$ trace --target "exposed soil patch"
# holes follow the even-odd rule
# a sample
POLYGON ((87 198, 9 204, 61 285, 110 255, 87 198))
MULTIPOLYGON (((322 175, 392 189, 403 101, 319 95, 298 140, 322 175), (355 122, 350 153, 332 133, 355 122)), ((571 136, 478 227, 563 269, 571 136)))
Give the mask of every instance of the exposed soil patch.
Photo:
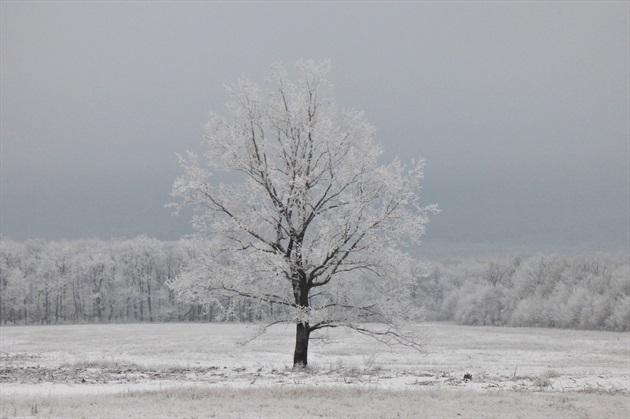
POLYGON ((201 384, 243 386, 261 385, 265 386, 306 385, 347 385, 398 388, 464 388, 480 391, 507 390, 520 391, 593 391, 613 393, 628 392, 622 385, 613 385, 602 377, 601 383, 585 377, 561 377, 558 373, 546 374, 536 377, 510 377, 497 375, 479 374, 472 378, 467 374, 462 376, 443 370, 417 371, 405 370, 389 370, 378 367, 347 367, 311 368, 294 370, 288 368, 280 369, 267 367, 219 366, 145 366, 126 362, 104 361, 78 362, 71 364, 52 365, 37 354, 21 353, 3 353, 0 369, 0 383, 34 385, 46 383, 81 385, 166 383, 171 384, 201 384))
POLYGON ((33 384, 47 382, 51 383, 82 384, 135 383, 156 380, 174 380, 199 381, 200 377, 219 376, 227 377, 227 373, 221 373, 218 367, 188 368, 167 369, 163 370, 139 368, 135 367, 122 365, 118 368, 112 367, 103 368, 67 367, 52 368, 37 366, 1 366, 0 371, 0 383, 12 383, 33 384))

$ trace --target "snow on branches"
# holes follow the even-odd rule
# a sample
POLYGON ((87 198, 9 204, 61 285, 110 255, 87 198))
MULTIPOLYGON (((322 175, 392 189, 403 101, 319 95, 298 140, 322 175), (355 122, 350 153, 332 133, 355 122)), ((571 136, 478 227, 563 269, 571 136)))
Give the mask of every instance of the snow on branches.
POLYGON ((218 294, 288 307, 286 320, 305 325, 308 331, 365 321, 394 322, 396 307, 404 308, 410 274, 416 263, 402 248, 407 243, 419 244, 430 214, 438 211, 436 205, 424 206, 419 199, 425 161, 418 159, 407 166, 397 159, 386 165, 379 163, 382 150, 375 140, 375 130, 360 111, 337 109, 332 96, 332 86, 325 77, 331 67, 329 62, 299 61, 297 65, 297 78, 293 81, 281 64, 273 65, 264 90, 250 80, 240 80, 228 89, 231 99, 227 106, 228 116, 210 114, 204 139, 205 152, 202 158, 191 153, 179 159, 185 174, 175 180, 172 194, 182 199, 173 206, 177 209, 189 206, 197 210, 192 223, 199 235, 202 257, 191 260, 188 268, 170 285, 181 294, 209 298, 218 294), (215 182, 213 175, 219 173, 231 182, 215 182), (379 279, 368 284, 367 277, 379 279))

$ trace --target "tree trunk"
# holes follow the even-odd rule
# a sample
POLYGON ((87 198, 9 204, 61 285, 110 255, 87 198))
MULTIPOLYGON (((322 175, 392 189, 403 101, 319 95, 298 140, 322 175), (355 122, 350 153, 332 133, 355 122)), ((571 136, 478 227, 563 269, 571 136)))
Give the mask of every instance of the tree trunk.
POLYGON ((74 312, 75 322, 78 322, 79 318, 79 308, 78 297, 76 287, 76 281, 73 281, 72 286, 72 290, 74 306, 74 312))
MULTIPOLYGON (((308 349, 310 334, 310 327, 308 320, 301 322, 298 321, 296 331, 296 340, 294 354, 294 368, 297 366, 306 367, 308 363, 308 349)), ((308 312, 310 306, 309 295, 310 289, 303 270, 298 268, 294 272, 299 279, 299 282, 293 284, 293 290, 295 301, 301 312, 308 312)), ((301 255, 299 251, 298 255, 301 260, 301 255)))
POLYGON ((293 365, 296 366, 306 367, 308 363, 308 349, 310 330, 308 323, 298 323, 296 331, 296 339, 293 365))
POLYGON ((151 286, 150 281, 151 283, 151 278, 149 278, 147 282, 147 300, 149 316, 149 322, 153 322, 152 304, 151 295, 151 286))

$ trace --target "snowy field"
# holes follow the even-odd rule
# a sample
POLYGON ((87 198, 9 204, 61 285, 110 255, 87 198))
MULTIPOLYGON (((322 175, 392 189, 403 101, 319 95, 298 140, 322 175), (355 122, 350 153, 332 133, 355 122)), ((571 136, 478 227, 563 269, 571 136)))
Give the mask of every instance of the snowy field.
POLYGON ((276 326, 245 346, 241 344, 256 332, 256 326, 239 324, 118 324, 110 325, 26 326, 1 327, 0 416, 77 417, 223 417, 263 416, 300 417, 306 416, 405 417, 630 417, 630 334, 623 333, 524 328, 473 327, 442 324, 417 325, 428 337, 425 354, 402 348, 391 349, 363 336, 341 330, 329 330, 324 342, 311 342, 308 370, 291 371, 294 327, 276 326), (463 379, 469 373, 473 379, 463 379))

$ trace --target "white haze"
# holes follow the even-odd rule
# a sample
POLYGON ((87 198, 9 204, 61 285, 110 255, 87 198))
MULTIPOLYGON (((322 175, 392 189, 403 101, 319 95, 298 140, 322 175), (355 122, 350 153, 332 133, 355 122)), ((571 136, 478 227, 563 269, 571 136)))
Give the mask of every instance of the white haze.
POLYGON ((36 237, 51 239, 148 235, 170 240, 191 232, 187 216, 174 217, 162 206, 173 199, 168 196, 173 179, 180 173, 174 153, 198 149, 208 111, 223 113, 224 87, 243 74, 259 82, 272 62, 283 61, 288 67, 301 58, 332 59, 331 75, 338 105, 364 110, 385 150, 387 158, 421 156, 427 160, 424 188, 426 204, 437 202, 444 212, 432 218, 423 246, 425 254, 612 250, 629 251, 629 4, 625 2, 446 2, 362 3, 57 2, 1 2, 1 146, 0 233, 17 240, 36 237))

